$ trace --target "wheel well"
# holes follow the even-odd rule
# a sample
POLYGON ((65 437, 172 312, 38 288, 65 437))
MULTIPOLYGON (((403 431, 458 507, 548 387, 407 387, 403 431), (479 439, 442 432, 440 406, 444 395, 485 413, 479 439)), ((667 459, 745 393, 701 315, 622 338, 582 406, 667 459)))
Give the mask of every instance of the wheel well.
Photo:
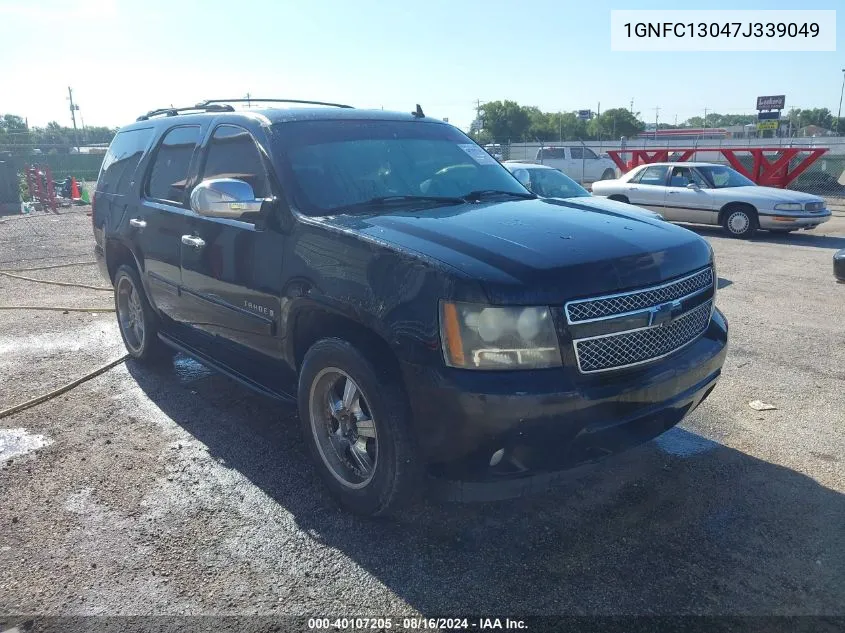
POLYGON ((130 249, 120 242, 114 241, 109 241, 106 245, 106 263, 110 279, 113 281, 118 267, 124 264, 130 265, 137 270, 137 265, 134 257, 130 249))
POLYGON ((739 209, 744 209, 751 214, 752 219, 757 219, 757 211, 755 207, 749 203, 737 202, 730 202, 722 207, 720 211, 718 220, 720 224, 724 224, 725 216, 731 211, 739 209))
POLYGON ((608 196, 608 199, 617 201, 627 203, 629 202, 628 198, 623 195, 616 194, 608 196))
POLYGON ((349 318, 317 308, 310 308, 297 314, 293 336, 293 350, 297 371, 300 368, 305 355, 310 347, 319 340, 325 338, 339 338, 347 341, 353 345, 371 361, 379 373, 394 377, 399 376, 400 367, 397 358, 387 342, 372 330, 349 318))

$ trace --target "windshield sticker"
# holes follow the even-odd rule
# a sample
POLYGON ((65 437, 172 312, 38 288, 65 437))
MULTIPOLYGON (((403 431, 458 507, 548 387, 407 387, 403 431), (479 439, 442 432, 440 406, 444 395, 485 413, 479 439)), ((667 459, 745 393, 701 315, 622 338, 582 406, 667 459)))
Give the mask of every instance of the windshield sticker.
POLYGON ((458 146, 464 151, 477 163, 483 165, 488 165, 497 164, 496 160, 482 148, 474 144, 459 144, 458 146))

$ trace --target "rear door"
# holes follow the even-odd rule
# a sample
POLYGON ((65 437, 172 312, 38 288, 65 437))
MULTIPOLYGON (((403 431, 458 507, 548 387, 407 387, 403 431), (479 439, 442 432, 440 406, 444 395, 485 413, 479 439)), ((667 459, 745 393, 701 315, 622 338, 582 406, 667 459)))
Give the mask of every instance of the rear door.
POLYGON ((718 224, 718 213, 709 185, 702 175, 694 169, 686 166, 676 166, 672 168, 666 192, 664 217, 673 221, 706 224, 718 224))
POLYGON ((153 140, 154 128, 150 126, 121 131, 113 139, 103 160, 92 204, 93 208, 92 221, 96 245, 101 249, 105 249, 105 236, 116 237, 127 213, 134 216, 138 209, 136 186, 136 172, 145 152, 153 140))
POLYGON ((141 201, 136 213, 131 214, 129 221, 132 236, 138 252, 142 254, 147 289, 153 303, 162 312, 178 321, 183 319, 179 294, 180 275, 180 238, 186 232, 188 211, 186 185, 192 161, 201 137, 201 127, 197 125, 181 125, 169 129, 163 136, 155 150, 143 184, 141 201))
MULTIPOLYGON (((665 165, 650 165, 626 183, 623 192, 627 197, 630 203, 636 205, 651 209, 660 213, 664 213, 664 202, 666 191, 666 183, 669 167, 665 165)), ((666 215, 666 219, 672 219, 666 215)))
MULTIPOLYGON (((280 312, 284 236, 276 231, 265 228, 263 218, 242 216, 238 219, 204 217, 193 213, 181 237, 182 294, 189 311, 188 324, 201 333, 226 339, 239 345, 275 358, 281 357, 281 344, 276 336, 280 312)), ((201 180, 220 178, 237 178, 252 186, 256 198, 272 197, 268 168, 255 140, 248 130, 236 125, 226 123, 218 125, 212 132, 203 152, 200 168, 201 180)))

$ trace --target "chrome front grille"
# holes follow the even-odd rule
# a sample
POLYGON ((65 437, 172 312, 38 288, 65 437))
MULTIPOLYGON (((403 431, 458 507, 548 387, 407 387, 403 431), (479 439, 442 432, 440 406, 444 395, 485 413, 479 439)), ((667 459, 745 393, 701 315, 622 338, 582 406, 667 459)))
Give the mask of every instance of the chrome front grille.
POLYGON ((662 326, 647 327, 630 331, 575 340, 574 344, 579 370, 583 373, 597 372, 627 367, 655 360, 667 355, 692 342, 707 329, 711 315, 713 299, 710 299, 682 315, 675 320, 662 326))
POLYGON ((714 282, 712 266, 672 282, 640 290, 594 298, 568 302, 565 307, 566 316, 569 324, 581 323, 637 311, 698 293, 712 287, 714 282))
POLYGON ((817 202, 810 202, 805 204, 805 210, 809 212, 817 212, 823 210, 825 205, 823 201, 817 202))

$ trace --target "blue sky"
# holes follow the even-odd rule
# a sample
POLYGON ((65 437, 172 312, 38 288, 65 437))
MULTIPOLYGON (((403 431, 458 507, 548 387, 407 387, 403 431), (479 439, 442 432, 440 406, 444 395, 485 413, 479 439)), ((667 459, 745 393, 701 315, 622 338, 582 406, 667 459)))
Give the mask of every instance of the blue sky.
MULTIPOLYGON (((339 101, 358 106, 410 111, 418 101, 427 113, 466 128, 473 119, 475 100, 510 99, 548 111, 628 107, 631 99, 644 120, 653 121, 656 106, 664 123, 710 112, 754 112, 756 95, 787 94, 787 107, 827 107, 836 113, 845 62, 845 4, 824 0, 799 3, 805 9, 838 9, 837 53, 627 53, 610 51, 610 9, 678 9, 678 2, 575 2, 560 0, 429 0, 409 2, 366 0, 252 1, 0 0, 0 67, 5 81, 0 96, 0 112, 19 113, 37 126, 54 119, 68 125, 67 86, 72 85, 86 125, 122 125, 151 108, 187 104, 214 97, 273 96, 339 101)), ((771 1, 708 2, 706 9, 795 9, 797 2, 771 1)))

